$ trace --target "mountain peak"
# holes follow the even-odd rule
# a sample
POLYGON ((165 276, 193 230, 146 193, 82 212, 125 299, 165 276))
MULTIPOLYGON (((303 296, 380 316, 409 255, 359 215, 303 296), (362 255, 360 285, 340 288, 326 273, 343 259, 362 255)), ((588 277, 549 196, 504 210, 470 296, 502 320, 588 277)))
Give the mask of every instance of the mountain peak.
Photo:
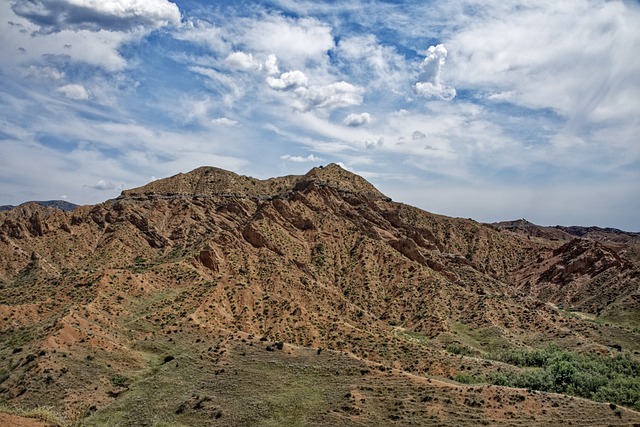
POLYGON ((121 197, 126 198, 157 197, 204 196, 225 196, 259 198, 271 198, 284 193, 305 188, 312 184, 334 188, 341 192, 361 194, 376 198, 386 197, 371 184, 363 178, 333 163, 326 166, 314 167, 304 175, 292 175, 262 180, 237 174, 233 172, 210 166, 203 166, 186 173, 180 173, 170 177, 157 180, 140 187, 123 191, 121 197))

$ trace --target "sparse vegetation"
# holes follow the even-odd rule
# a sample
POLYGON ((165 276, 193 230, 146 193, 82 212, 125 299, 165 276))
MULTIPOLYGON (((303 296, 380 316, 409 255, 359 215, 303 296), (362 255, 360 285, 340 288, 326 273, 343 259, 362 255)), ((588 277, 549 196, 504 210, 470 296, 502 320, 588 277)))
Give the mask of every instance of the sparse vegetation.
MULTIPOLYGON (((199 183, 197 198, 182 191, 157 198, 160 191, 77 210, 73 220, 63 216, 47 225, 47 234, 22 238, 7 233, 28 232, 30 217, 0 219, 0 402, 55 405, 72 421, 86 426, 289 425, 483 425, 573 423, 577 425, 640 423, 640 415, 621 406, 637 408, 639 343, 636 307, 628 302, 637 272, 622 250, 612 254, 594 242, 573 243, 515 236, 469 220, 447 218, 387 200, 336 167, 326 167, 310 186, 293 176, 270 183, 268 196, 258 191, 267 184, 253 180, 250 198, 241 185, 230 194, 207 194, 208 179, 185 180, 199 183), (567 396, 489 386, 487 382, 587 397, 612 403, 606 406, 567 396), (565 287, 581 311, 571 312, 554 308, 568 303, 565 287), (590 281, 597 272, 585 264, 599 264, 609 274, 590 281), (554 340, 559 346, 533 350, 520 349, 554 340), (608 304, 597 318, 589 310, 591 303, 608 304), (603 292, 599 302, 588 292, 596 284, 603 292), (590 348, 619 356, 610 358, 588 353, 590 348), (550 288, 559 295, 541 292, 550 288)), ((241 176, 228 182, 243 183, 241 176)))
POLYGON ((0 405, 0 413, 4 413, 17 416, 34 419, 46 422, 56 427, 68 427, 71 425, 60 413, 57 409, 49 406, 39 406, 31 409, 17 408, 12 408, 4 405, 0 405))
POLYGON ((446 349, 448 352, 456 355, 469 356, 473 354, 473 350, 467 346, 455 343, 453 343, 446 346, 446 349))
POLYGON ((129 384, 129 379, 125 376, 121 375, 117 375, 113 377, 112 376, 111 382, 114 387, 127 387, 129 384))

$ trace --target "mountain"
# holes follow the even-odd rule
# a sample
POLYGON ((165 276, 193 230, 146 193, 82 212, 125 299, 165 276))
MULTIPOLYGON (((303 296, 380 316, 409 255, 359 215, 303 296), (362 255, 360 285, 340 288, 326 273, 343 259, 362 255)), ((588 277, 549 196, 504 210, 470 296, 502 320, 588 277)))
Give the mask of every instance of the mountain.
POLYGON ((500 230, 508 230, 522 234, 540 237, 544 237, 553 240, 570 240, 577 237, 589 240, 597 241, 601 243, 629 245, 640 245, 640 233, 636 232, 628 232, 613 228, 604 228, 593 226, 588 227, 578 226, 562 226, 558 225, 551 227, 537 225, 530 222, 525 219, 518 219, 520 220, 506 221, 490 224, 500 230))
MULTIPOLYGON (((34 201, 26 202, 20 205, 21 206, 25 204, 34 203, 42 206, 59 209, 65 211, 71 211, 77 207, 78 205, 62 200, 52 200, 48 201, 34 201)), ((10 205, 0 205, 0 211, 10 210, 16 208, 16 206, 10 205)))
POLYGON ((0 417, 24 417, 16 408, 51 407, 59 425, 75 422, 85 425, 496 425, 570 423, 581 425, 627 425, 640 422, 640 404, 634 391, 622 396, 618 382, 625 381, 631 391, 640 381, 638 317, 639 264, 619 247, 616 251, 595 240, 575 239, 563 229, 539 236, 434 214, 391 200, 362 178, 332 164, 301 175, 260 180, 207 166, 123 192, 119 198, 93 206, 80 206, 69 212, 31 204, 0 213, 0 398, 6 406, 0 417), (575 368, 584 361, 608 369, 607 376, 584 371, 575 368), (532 355, 533 368, 514 355, 532 355), (625 377, 613 375, 626 366, 625 377))

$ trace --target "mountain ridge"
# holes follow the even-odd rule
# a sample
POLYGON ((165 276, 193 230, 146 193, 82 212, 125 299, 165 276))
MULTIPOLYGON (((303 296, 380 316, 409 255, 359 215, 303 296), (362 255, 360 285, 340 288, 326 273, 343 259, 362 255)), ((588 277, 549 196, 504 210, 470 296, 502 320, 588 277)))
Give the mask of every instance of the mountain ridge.
POLYGON ((188 173, 180 173, 170 177, 157 180, 140 187, 123 191, 120 198, 151 197, 163 196, 167 197, 176 196, 194 197, 201 196, 221 196, 259 198, 266 199, 310 185, 329 186, 344 192, 365 194, 374 197, 384 198, 385 196, 364 179, 343 169, 336 164, 330 164, 326 166, 315 167, 303 175, 292 175, 262 180, 241 175, 215 167, 200 167, 188 173))
POLYGON ((58 209, 64 211, 70 211, 74 209, 79 205, 69 202, 65 200, 49 200, 45 201, 30 201, 24 202, 18 205, 4 205, 0 206, 0 211, 4 211, 14 209, 26 205, 31 204, 35 204, 46 207, 58 209))
MULTIPOLYGON (((587 239, 555 240, 503 230, 470 220, 449 218, 390 200, 365 180, 332 164, 298 176, 257 180, 218 169, 201 168, 124 192, 119 198, 66 212, 35 206, 0 213, 0 319, 0 379, 0 398, 14 405, 53 405, 69 417, 80 411, 86 425, 104 425, 99 421, 116 417, 125 425, 139 425, 160 412, 167 421, 206 426, 219 412, 225 425, 276 424, 279 405, 270 400, 274 394, 291 406, 294 401, 277 385, 282 375, 292 384, 323 383, 321 405, 304 408, 316 424, 353 425, 399 423, 477 425, 478 420, 508 425, 506 410, 521 422, 535 416, 541 425, 566 416, 592 426, 605 419, 612 425, 640 418, 638 413, 625 409, 623 421, 604 404, 563 401, 551 394, 530 394, 522 401, 520 391, 492 386, 463 386, 459 381, 518 371, 517 367, 494 361, 491 356, 512 348, 542 348, 550 341, 574 351, 614 356, 623 350, 632 360, 640 349, 637 332, 638 266, 624 254, 587 239), (239 387, 260 405, 233 403, 239 387), (270 388, 270 395, 249 379, 259 375, 270 388), (594 302, 594 288, 607 296, 594 302), (335 362, 348 374, 336 373, 335 362), (600 320, 598 324, 573 314, 600 320), (558 305, 578 310, 569 313, 558 305), (172 377, 171 388, 163 380, 172 377)), ((306 386, 296 392, 304 397, 306 386)))

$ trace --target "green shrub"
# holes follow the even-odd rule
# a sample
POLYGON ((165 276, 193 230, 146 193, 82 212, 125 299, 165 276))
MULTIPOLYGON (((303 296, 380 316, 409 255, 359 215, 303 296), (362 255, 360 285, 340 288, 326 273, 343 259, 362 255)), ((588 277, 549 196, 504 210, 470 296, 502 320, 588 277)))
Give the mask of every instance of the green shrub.
POLYGON ((129 381, 129 380, 126 376, 120 375, 115 375, 111 380, 112 385, 115 387, 128 387, 129 381))
POLYGON ((454 381, 464 384, 475 384, 482 383, 484 379, 469 374, 463 373, 457 373, 453 378, 454 381))
POLYGON ((640 363, 633 361, 627 356, 605 357, 595 354, 577 354, 551 345, 544 349, 529 350, 515 349, 492 355, 490 358, 524 368, 528 368, 515 372, 495 373, 488 376, 487 381, 496 385, 509 386, 579 396, 602 402, 610 402, 640 410, 640 363))
POLYGON ((468 356, 473 354, 473 353, 472 349, 465 345, 454 343, 453 343, 446 346, 446 350, 450 353, 458 355, 468 356))

